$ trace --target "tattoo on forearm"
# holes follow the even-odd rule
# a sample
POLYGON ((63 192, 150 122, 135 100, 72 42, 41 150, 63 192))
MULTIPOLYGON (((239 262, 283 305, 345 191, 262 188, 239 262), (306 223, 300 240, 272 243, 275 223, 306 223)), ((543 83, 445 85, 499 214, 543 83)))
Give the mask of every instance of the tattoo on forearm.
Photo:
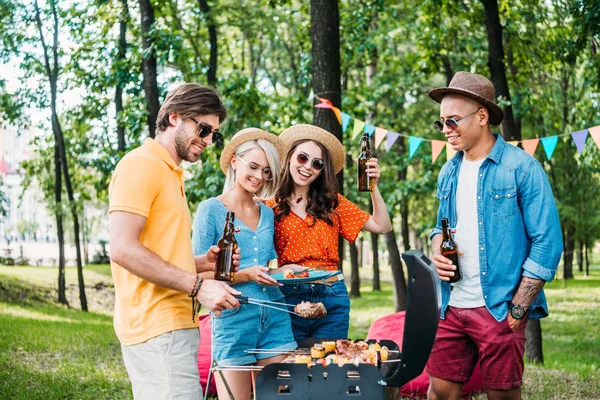
POLYGON ((532 303, 541 291, 546 281, 531 278, 527 277, 522 277, 522 279, 518 289, 512 301, 514 303, 522 306, 528 308, 532 303))

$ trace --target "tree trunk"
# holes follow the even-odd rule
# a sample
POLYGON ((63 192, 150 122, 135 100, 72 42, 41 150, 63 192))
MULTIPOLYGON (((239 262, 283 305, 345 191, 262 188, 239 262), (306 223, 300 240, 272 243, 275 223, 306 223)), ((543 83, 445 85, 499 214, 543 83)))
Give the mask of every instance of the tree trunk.
MULTIPOLYGON (((497 97, 501 97, 508 102, 511 100, 504 62, 504 53, 502 37, 502 26, 500 22, 498 6, 498 0, 481 0, 484 7, 485 20, 488 42, 488 64, 497 97)), ((504 140, 521 140, 521 133, 516 127, 512 106, 510 103, 504 109, 504 119, 502 123, 502 132, 504 140)))
POLYGON ((579 241, 579 246, 577 254, 578 268, 579 272, 583 272, 584 256, 584 243, 583 241, 579 241))
POLYGON ((573 238, 574 229, 569 227, 569 228, 563 230, 563 240, 564 244, 563 261, 563 280, 569 279, 573 278, 573 266, 574 248, 575 242, 573 238))
POLYGON ((55 184, 54 188, 55 194, 55 211, 59 249, 59 256, 58 297, 58 301, 63 304, 69 305, 66 295, 65 266, 64 237, 62 210, 62 189, 61 152, 59 148, 60 144, 56 140, 56 135, 58 119, 56 115, 56 99, 57 65, 56 61, 57 57, 57 43, 58 37, 57 22, 54 2, 51 3, 55 20, 54 41, 53 54, 55 59, 54 70, 50 68, 50 60, 48 52, 48 48, 45 42, 39 8, 37 0, 34 0, 34 4, 36 23, 40 37, 44 56, 44 63, 45 69, 51 88, 51 112, 52 116, 51 121, 53 131, 55 139, 54 160, 55 172, 55 184))
MULTIPOLYGON (((87 311, 87 303, 82 271, 80 246, 79 237, 79 225, 78 218, 68 166, 65 147, 64 137, 57 114, 57 84, 59 72, 58 59, 58 31, 59 27, 58 22, 58 15, 55 2, 50 2, 51 9, 53 17, 53 43, 52 47, 53 57, 53 64, 51 68, 50 64, 50 60, 43 35, 42 25, 37 0, 35 0, 34 5, 36 12, 36 18, 42 44, 46 69, 46 74, 49 80, 51 92, 51 117, 52 125, 55 141, 55 163, 57 157, 56 152, 58 152, 58 161, 60 166, 57 170, 60 175, 61 170, 64 175, 71 211, 74 223, 74 233, 77 256, 78 276, 81 306, 83 311, 87 311)), ((61 186, 58 174, 55 189, 60 192, 61 186)), ((64 253, 63 255, 63 267, 64 265, 64 253)), ((57 207, 61 204, 57 202, 57 207)), ((60 260, 59 262, 59 271, 60 269, 60 260)), ((60 279, 60 270, 59 272, 59 281, 60 279)))
POLYGON ((58 299, 59 303, 69 305, 66 295, 65 263, 64 234, 63 225, 61 191, 62 193, 62 178, 60 158, 60 152, 55 145, 54 157, 55 177, 55 184, 54 188, 55 194, 55 215, 57 227, 57 232, 59 249, 58 266, 59 271, 58 280, 58 299))
MULTIPOLYGON (((312 57, 312 88, 315 95, 324 97, 331 101, 334 107, 341 108, 340 37, 339 32, 339 10, 337 1, 311 0, 310 4, 312 57)), ((333 134, 343 143, 342 131, 341 126, 333 112, 327 109, 313 108, 313 123, 333 134)), ((340 236, 338 252, 340 262, 338 268, 342 270, 344 251, 343 240, 340 236)), ((338 173, 337 177, 340 193, 343 193, 343 170, 338 173)), ((315 104, 320 103, 315 97, 315 104)))
POLYGON ((585 276, 588 277, 589 275, 589 268, 590 264, 589 255, 590 250, 588 246, 586 244, 585 255, 585 276))
POLYGON ((89 260, 88 243, 89 239, 88 238, 87 225, 87 221, 85 217, 85 210, 82 206, 81 222, 82 220, 82 239, 83 251, 84 265, 88 265, 90 264, 89 260))
POLYGON ((207 0, 198 0, 201 9, 207 20, 208 26, 210 49, 209 67, 207 73, 207 80, 209 85, 216 87, 217 83, 217 79, 218 53, 217 32, 216 27, 213 16, 211 14, 211 8, 208 4, 207 0))
POLYGON ((378 256, 379 258, 378 243, 378 239, 379 235, 371 232, 371 239, 373 263, 373 276, 372 285, 373 291, 381 291, 380 274, 380 270, 378 256))
POLYGON ((142 42, 143 48, 142 70, 143 74, 143 85, 145 94, 147 115, 147 121, 150 137, 154 138, 155 135, 157 115, 159 110, 159 94, 157 80, 157 62, 155 52, 151 48, 153 40, 150 36, 150 32, 155 22, 154 10, 150 0, 139 0, 141 19, 142 42))
POLYGON ((526 356, 528 361, 532 363, 543 364, 542 337, 542 332, 539 318, 535 320, 528 320, 526 328, 526 346, 525 350, 526 356))
POLYGON ((351 287, 349 295, 351 297, 361 297, 360 288, 360 283, 359 268, 357 243, 355 242, 349 244, 350 249, 351 271, 351 287))
POLYGON ((404 275, 402 262, 399 250, 397 244, 394 230, 384 235, 389 254, 389 257, 393 280, 393 289, 395 309, 396 312, 405 310, 406 306, 407 288, 406 280, 404 275))
POLYGON ((454 71, 450 60, 448 56, 443 56, 442 59, 442 63, 446 80, 446 84, 449 85, 454 75, 454 71))
POLYGON ((127 28, 127 24, 129 20, 129 12, 127 0, 121 0, 122 9, 119 18, 119 36, 117 58, 116 62, 117 68, 115 99, 115 107, 117 123, 118 151, 124 153, 126 148, 125 135, 125 129, 122 112, 123 112, 123 90, 126 83, 126 79, 125 75, 129 73, 126 69, 126 58, 127 42, 126 38, 127 28))

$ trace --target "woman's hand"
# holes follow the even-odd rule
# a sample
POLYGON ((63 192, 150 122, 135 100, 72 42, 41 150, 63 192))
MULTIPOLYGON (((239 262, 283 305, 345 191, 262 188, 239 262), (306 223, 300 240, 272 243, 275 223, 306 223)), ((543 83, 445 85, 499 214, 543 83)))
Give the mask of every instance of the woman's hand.
POLYGON ((268 268, 263 266, 255 266, 253 267, 244 269, 237 273, 236 276, 241 275, 245 277, 247 281, 253 281, 265 286, 282 286, 279 282, 273 278, 268 274, 268 268))
POLYGON ((381 170, 378 163, 378 159, 376 158, 372 158, 366 163, 367 167, 367 171, 366 169, 367 174, 370 178, 374 180, 375 184, 377 184, 379 180, 381 174, 381 170))

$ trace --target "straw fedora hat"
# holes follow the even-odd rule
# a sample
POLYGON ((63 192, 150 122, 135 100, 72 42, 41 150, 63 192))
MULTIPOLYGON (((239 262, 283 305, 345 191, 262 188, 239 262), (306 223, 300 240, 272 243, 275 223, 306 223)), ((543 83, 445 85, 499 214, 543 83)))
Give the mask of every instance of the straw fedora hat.
POLYGON ((249 141, 262 139, 268 141, 273 144, 281 159, 283 155, 283 144, 280 138, 275 135, 258 128, 250 127, 238 131, 225 146, 221 154, 220 161, 220 169, 226 174, 231 160, 237 148, 244 143, 249 141))
POLYGON ((336 174, 343 169, 345 158, 345 151, 343 145, 334 135, 319 127, 308 124, 298 124, 284 130, 279 136, 283 143, 283 154, 282 161, 286 158, 288 153, 294 144, 296 142, 300 140, 311 140, 320 143, 329 151, 334 169, 336 174))
POLYGON ((502 109, 494 103, 495 97, 495 90, 492 82, 483 76, 467 72, 456 72, 448 87, 433 89, 428 93, 431 98, 437 102, 440 103, 443 98, 446 94, 458 94, 473 99, 486 107, 489 113, 489 121, 491 125, 499 125, 502 121, 504 117, 504 113, 502 109))

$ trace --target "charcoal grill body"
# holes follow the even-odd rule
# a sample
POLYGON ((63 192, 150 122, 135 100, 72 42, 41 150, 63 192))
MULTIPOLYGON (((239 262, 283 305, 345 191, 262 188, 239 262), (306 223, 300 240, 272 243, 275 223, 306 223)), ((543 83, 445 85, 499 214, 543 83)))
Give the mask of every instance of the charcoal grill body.
MULTIPOLYGON (((309 368, 304 364, 289 364, 279 363, 265 366, 258 375, 256 380, 257 394, 256 398, 260 400, 329 400, 362 398, 370 400, 384 399, 384 386, 400 387, 421 374, 429 357, 436 336, 441 306, 441 292, 440 281, 434 264, 420 251, 409 251, 402 254, 408 269, 408 287, 402 347, 400 353, 397 344, 392 341, 382 340, 378 343, 398 352, 390 352, 389 359, 400 361, 381 364, 381 369, 369 364, 336 366, 336 364, 325 367, 318 365, 309 368)), ((319 342, 324 339, 317 339, 313 342, 319 342)), ((370 339, 369 343, 376 342, 370 339)))
POLYGON ((271 364, 263 368, 256 379, 257 393, 257 399, 262 400, 324 400, 355 399, 359 398, 371 400, 383 400, 385 395, 384 390, 384 380, 381 372, 376 366, 368 364, 350 365, 345 365, 341 367, 337 365, 330 365, 325 367, 318 365, 308 368, 303 364, 271 364))
POLYGON ((420 251, 410 251, 403 253, 402 257, 408 268, 408 288, 402 347, 401 360, 398 364, 398 368, 385 375, 388 386, 400 387, 421 374, 428 360, 435 338, 438 326, 441 306, 441 285, 434 263, 420 251))

